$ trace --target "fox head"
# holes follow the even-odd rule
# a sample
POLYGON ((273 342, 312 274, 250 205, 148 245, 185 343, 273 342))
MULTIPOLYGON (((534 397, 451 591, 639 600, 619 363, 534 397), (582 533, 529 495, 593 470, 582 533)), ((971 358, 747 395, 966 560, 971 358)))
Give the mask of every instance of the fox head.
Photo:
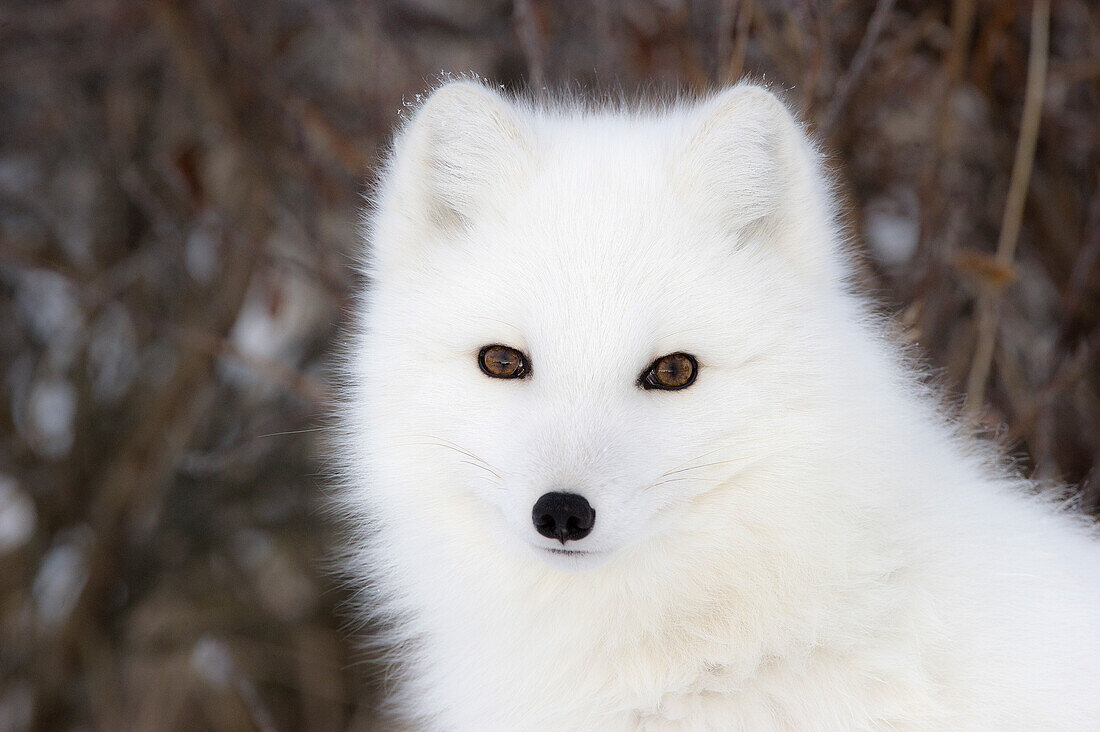
MULTIPOLYGON (((793 453, 821 427, 811 418, 827 331, 819 312, 841 306, 842 273, 830 207, 817 156, 797 122, 777 98, 759 86, 739 85, 700 102, 674 104, 655 112, 591 111, 537 106, 506 98, 476 82, 458 81, 441 86, 420 106, 396 139, 368 224, 369 254, 362 334, 349 362, 356 394, 351 439, 362 451, 374 500, 392 514, 431 524, 436 533, 503 550, 510 557, 576 573, 634 555, 658 537, 689 531, 688 508, 705 512, 710 496, 740 491, 740 477, 766 470, 776 455, 793 453)), ((746 490, 733 521, 759 521, 765 511, 785 511, 804 499, 796 496, 753 497, 746 490)))

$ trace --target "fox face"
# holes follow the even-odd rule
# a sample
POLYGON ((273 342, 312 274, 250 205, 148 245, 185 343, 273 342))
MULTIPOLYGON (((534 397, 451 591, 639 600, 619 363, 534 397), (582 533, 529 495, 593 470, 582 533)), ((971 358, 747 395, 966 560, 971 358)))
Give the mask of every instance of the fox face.
POLYGON ((475 83, 458 82, 436 89, 398 135, 368 218, 368 282, 348 356, 340 459, 347 462, 343 499, 355 531, 347 556, 386 655, 396 661, 400 687, 393 702, 416 729, 705 729, 1020 726, 1082 729, 1094 713, 1095 530, 993 463, 982 443, 965 437, 859 293, 851 290, 827 183, 814 149, 782 103, 763 89, 742 85, 703 100, 638 111, 511 101, 475 83))
POLYGON ((362 344, 351 366, 360 391, 364 443, 375 482, 392 505, 427 505, 448 529, 573 573, 639 552, 656 537, 679 531, 677 509, 715 491, 735 491, 739 474, 764 468, 777 452, 796 450, 799 432, 790 415, 805 408, 806 393, 816 378, 821 329, 814 313, 837 286, 827 209, 813 155, 796 123, 773 95, 753 86, 739 86, 702 104, 673 106, 659 114, 570 116, 511 102, 473 82, 456 82, 436 90, 400 135, 382 182, 368 235, 372 245, 362 344))

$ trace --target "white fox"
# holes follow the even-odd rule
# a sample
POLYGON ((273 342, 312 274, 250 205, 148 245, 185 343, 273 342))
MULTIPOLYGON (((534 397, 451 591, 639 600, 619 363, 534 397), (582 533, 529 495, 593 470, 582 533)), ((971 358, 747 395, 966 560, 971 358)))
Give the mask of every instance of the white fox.
POLYGON ((343 499, 359 527, 353 565, 396 662, 391 709, 415 730, 829 730, 1100 729, 1100 546, 1090 522, 1003 466, 994 452, 963 433, 852 288, 832 193, 813 145, 781 102, 765 89, 743 83, 704 100, 639 110, 513 100, 475 81, 453 81, 433 91, 398 135, 368 218, 367 286, 346 365, 347 393, 342 429, 343 499))

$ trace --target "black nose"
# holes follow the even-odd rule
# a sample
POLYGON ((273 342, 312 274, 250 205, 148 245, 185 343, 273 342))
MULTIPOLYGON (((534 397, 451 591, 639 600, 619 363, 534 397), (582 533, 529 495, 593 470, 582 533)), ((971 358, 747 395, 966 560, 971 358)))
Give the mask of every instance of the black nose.
POLYGON ((564 545, 566 541, 582 539, 591 532, 595 518, 595 511, 583 496, 576 494, 557 492, 543 494, 534 504, 532 518, 536 530, 543 536, 559 540, 564 545))

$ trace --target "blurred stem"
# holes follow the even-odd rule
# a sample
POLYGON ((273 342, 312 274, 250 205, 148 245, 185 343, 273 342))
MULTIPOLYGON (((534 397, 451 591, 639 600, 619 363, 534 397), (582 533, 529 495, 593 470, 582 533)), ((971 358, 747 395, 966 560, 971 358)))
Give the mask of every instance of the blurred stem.
POLYGON ((830 137, 842 115, 853 92, 862 79, 867 68, 878 39, 888 19, 895 0, 878 0, 867 25, 864 35, 847 71, 841 80, 823 117, 819 128, 824 139, 830 137))
POLYGON ((749 35, 752 23, 755 0, 741 0, 738 5, 735 31, 736 37, 726 74, 726 83, 735 83, 741 76, 744 70, 744 64, 748 46, 749 35))
POLYGON ((516 30, 528 67, 528 80, 531 88, 536 94, 541 94, 546 81, 547 45, 541 26, 539 8, 535 6, 534 0, 515 0, 513 14, 516 30))
POLYGON ((945 148, 948 127, 951 93, 961 78, 969 55, 969 46, 975 14, 976 6, 975 0, 957 0, 953 3, 951 21, 952 41, 946 64, 946 81, 944 102, 940 110, 940 118, 938 122, 938 144, 941 150, 945 148))
MULTIPOLYGON (((1020 131, 995 258, 996 263, 1005 268, 1011 268, 1018 240, 1036 147, 1040 122, 1049 51, 1049 28, 1050 0, 1036 0, 1033 6, 1026 90, 1020 131)), ((985 388, 991 368, 1000 311, 1000 291, 984 284, 978 305, 978 340, 967 384, 966 414, 972 419, 977 417, 983 401, 985 388)))

